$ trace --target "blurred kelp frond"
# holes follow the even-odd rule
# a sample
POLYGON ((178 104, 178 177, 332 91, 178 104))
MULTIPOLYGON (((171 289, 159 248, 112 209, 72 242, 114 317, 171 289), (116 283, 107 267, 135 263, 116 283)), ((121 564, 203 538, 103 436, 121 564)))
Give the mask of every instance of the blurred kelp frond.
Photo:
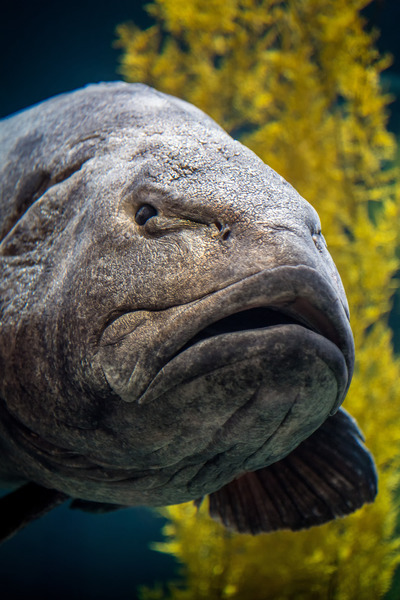
MULTIPOLYGON (((399 480, 400 430, 400 365, 393 352, 387 317, 395 287, 400 205, 399 175, 392 162, 396 151, 394 137, 386 130, 388 97, 380 88, 380 73, 389 65, 389 58, 380 56, 374 45, 375 34, 366 31, 360 12, 368 0, 172 0, 156 0, 146 7, 155 24, 144 32, 132 24, 119 25, 117 45, 123 49, 121 71, 128 81, 140 81, 188 100, 207 112, 289 181, 319 212, 328 246, 342 276, 350 304, 351 322, 356 344, 356 371, 345 405, 362 427, 379 470, 379 493, 375 503, 346 518, 299 533, 281 532, 254 537, 230 533, 209 519, 203 507, 198 513, 190 504, 165 509, 171 522, 165 530, 170 540, 158 547, 181 560, 186 579, 184 587, 171 587, 170 598, 183 599, 249 598, 253 599, 379 599, 388 590, 399 555, 399 540, 395 535, 399 509, 394 499, 399 480)), ((143 591, 143 598, 163 597, 160 591, 143 591)))

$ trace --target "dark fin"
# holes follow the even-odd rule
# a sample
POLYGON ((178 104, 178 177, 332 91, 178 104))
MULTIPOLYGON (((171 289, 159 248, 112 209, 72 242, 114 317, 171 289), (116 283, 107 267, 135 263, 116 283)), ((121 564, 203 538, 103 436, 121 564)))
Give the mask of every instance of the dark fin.
POLYGON ((68 499, 68 496, 59 491, 46 488, 34 483, 28 483, 0 499, 0 542, 6 541, 27 525, 32 521, 44 515, 48 512, 68 499))
POLYGON ((328 418, 322 426, 285 458, 265 468, 245 474, 210 495, 209 511, 211 516, 231 529, 244 533, 254 534, 282 529, 300 530, 314 526, 351 513, 366 503, 374 501, 377 491, 377 477, 373 458, 362 442, 363 437, 354 420, 341 408, 334 416, 328 418))
POLYGON ((70 508, 75 510, 75 509, 90 513, 97 514, 101 514, 111 512, 120 509, 125 508, 129 508, 128 506, 116 504, 96 502, 92 501, 88 501, 79 499, 75 499, 70 503, 70 508))

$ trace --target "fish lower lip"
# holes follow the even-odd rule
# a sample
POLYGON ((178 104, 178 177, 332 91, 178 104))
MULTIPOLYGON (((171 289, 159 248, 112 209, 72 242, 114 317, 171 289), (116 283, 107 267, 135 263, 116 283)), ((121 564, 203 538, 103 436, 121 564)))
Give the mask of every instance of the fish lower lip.
POLYGON ((276 369, 287 369, 288 373, 293 373, 304 358, 304 354, 323 361, 331 371, 335 373, 338 387, 335 401, 332 402, 330 414, 335 413, 342 402, 348 379, 348 370, 342 353, 336 345, 318 333, 306 328, 302 324, 278 324, 257 329, 224 333, 200 340, 176 354, 159 372, 139 399, 140 404, 154 401, 171 389, 185 383, 214 372, 226 366, 251 361, 253 357, 259 358, 264 352, 266 369, 271 369, 271 363, 281 351, 284 357, 281 362, 277 361, 276 369))

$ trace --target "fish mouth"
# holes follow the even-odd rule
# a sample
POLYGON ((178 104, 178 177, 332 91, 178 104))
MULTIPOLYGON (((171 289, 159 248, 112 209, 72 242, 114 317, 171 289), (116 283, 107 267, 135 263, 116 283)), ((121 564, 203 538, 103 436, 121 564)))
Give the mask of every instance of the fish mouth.
POLYGON ((123 400, 130 402, 147 403, 155 400, 169 389, 198 376, 214 370, 229 361, 239 361, 244 349, 251 354, 265 349, 269 337, 277 338, 285 336, 301 346, 303 337, 311 348, 312 344, 337 374, 338 392, 331 413, 335 412, 345 397, 351 378, 354 362, 354 345, 347 315, 333 286, 313 268, 301 265, 296 267, 280 267, 256 273, 185 305, 172 307, 158 311, 132 311, 118 317, 104 331, 100 344, 99 358, 108 383, 123 400))
POLYGON ((281 306, 283 308, 263 306, 241 310, 211 323, 197 333, 185 343, 183 347, 178 350, 173 357, 204 340, 221 335, 243 331, 262 329, 283 325, 299 325, 327 338, 340 348, 340 339, 330 321, 304 298, 296 298, 289 307, 281 306))

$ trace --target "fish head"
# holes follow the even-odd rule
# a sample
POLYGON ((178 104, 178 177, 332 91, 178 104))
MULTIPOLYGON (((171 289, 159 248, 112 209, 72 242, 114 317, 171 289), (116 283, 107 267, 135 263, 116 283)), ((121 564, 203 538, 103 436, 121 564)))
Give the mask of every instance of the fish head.
POLYGON ((3 427, 13 434, 9 452, 22 467, 21 475, 79 498, 103 502, 159 505, 186 501, 213 492, 242 473, 259 469, 284 458, 340 407, 350 383, 355 358, 347 303, 341 280, 324 241, 317 212, 284 179, 192 105, 143 87, 101 84, 49 104, 45 125, 51 138, 53 163, 65 164, 65 177, 49 176, 50 183, 2 239, 2 251, 12 286, 4 320, 2 355, 7 373, 0 392, 5 401, 3 427), (84 155, 77 168, 67 167, 74 157, 84 155))

